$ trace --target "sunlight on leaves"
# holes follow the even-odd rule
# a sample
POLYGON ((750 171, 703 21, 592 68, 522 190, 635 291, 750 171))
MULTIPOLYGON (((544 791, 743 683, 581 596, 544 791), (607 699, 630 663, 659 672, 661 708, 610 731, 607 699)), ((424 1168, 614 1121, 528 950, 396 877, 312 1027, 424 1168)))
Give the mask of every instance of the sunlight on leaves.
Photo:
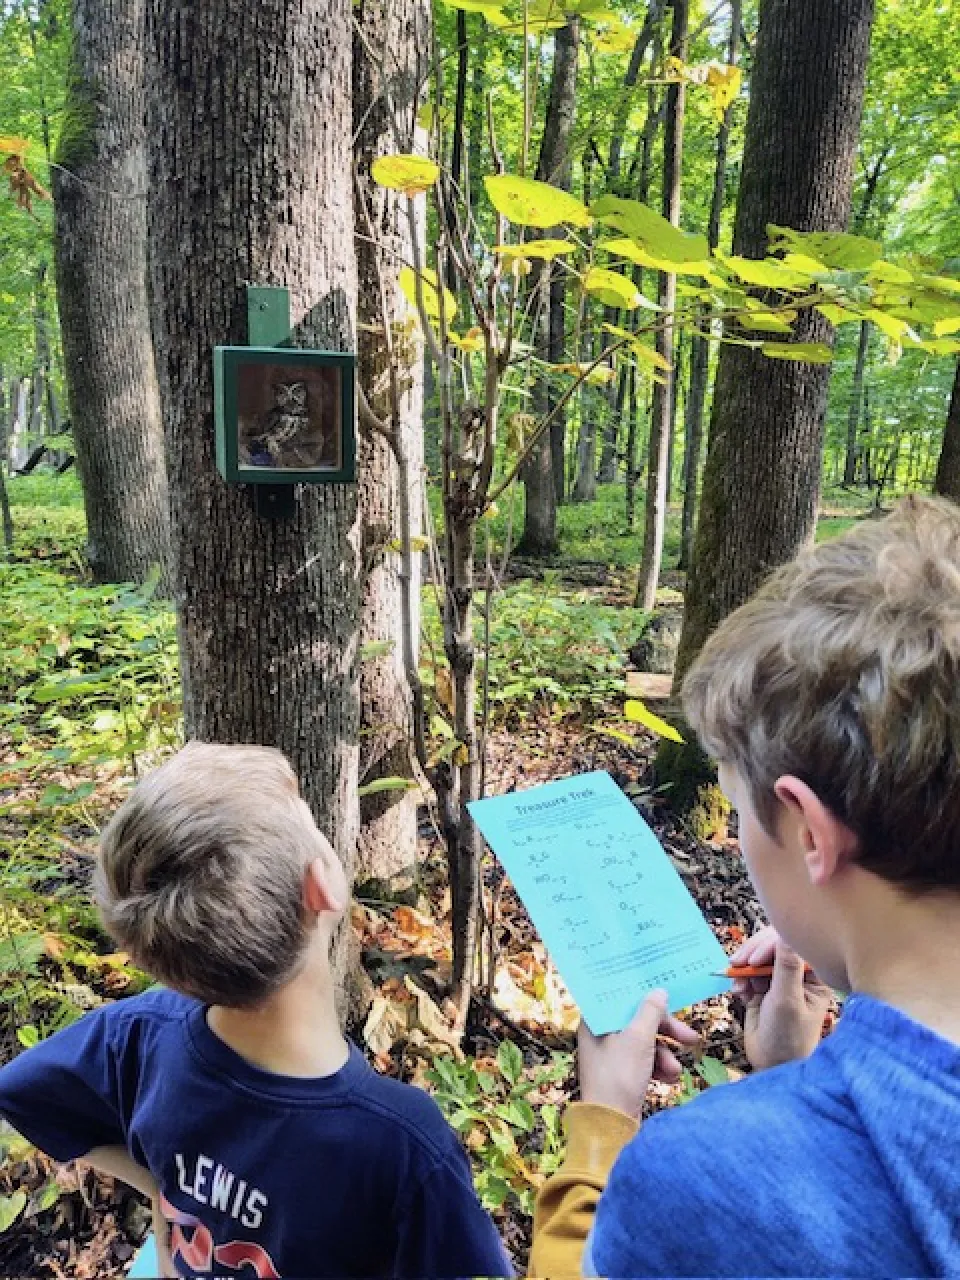
POLYGON ((583 227, 590 225, 591 218, 586 206, 575 197, 546 183, 514 175, 485 175, 484 184, 491 202, 497 211, 515 224, 543 227, 555 226, 564 222, 583 227))

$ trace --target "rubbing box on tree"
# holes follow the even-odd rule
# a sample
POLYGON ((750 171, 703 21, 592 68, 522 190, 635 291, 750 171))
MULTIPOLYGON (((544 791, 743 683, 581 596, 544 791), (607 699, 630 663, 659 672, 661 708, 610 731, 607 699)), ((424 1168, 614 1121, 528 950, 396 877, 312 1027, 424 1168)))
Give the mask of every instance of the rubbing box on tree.
POLYGON ((354 380, 355 355, 293 348, 218 347, 214 349, 214 385, 217 469, 229 483, 278 485, 344 483, 354 482, 356 453, 354 380))

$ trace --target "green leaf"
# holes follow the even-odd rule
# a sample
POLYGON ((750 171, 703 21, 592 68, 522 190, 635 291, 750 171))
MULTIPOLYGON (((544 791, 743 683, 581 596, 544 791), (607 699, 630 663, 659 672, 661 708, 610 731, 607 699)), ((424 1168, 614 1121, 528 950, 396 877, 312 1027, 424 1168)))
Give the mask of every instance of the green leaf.
POLYGON ((694 1068, 708 1086, 728 1083, 730 1078, 726 1066, 716 1058, 705 1056, 695 1063, 694 1068))
POLYGON ((635 285, 629 278, 604 268, 591 267, 583 279, 583 287, 586 292, 595 297, 606 306, 622 309, 633 309, 640 305, 641 296, 635 285))
POLYGON ((723 259, 725 265, 743 282, 754 286, 784 290, 796 290, 808 288, 813 278, 809 273, 799 271, 786 265, 778 259, 768 258, 759 260, 749 259, 737 256, 730 256, 723 259))
POLYGON ((390 791, 407 791, 417 789, 419 784, 415 780, 401 777, 386 777, 377 779, 371 782, 358 787, 357 796, 363 797, 390 791))
POLYGON ((440 175, 439 165, 427 158, 406 154, 396 154, 376 158, 371 167, 371 175, 376 183, 387 188, 401 191, 406 195, 411 197, 422 193, 434 186, 440 175))
POLYGON ((7 937, 0 939, 0 976, 16 976, 33 974, 38 970, 39 962, 45 951, 45 942, 42 934, 37 932, 28 933, 10 933, 7 937))
POLYGON ((710 261, 670 261, 656 256, 644 249, 635 240, 622 237, 600 242, 596 247, 604 250, 614 256, 627 259, 637 265, 670 274, 685 275, 709 278, 715 269, 715 264, 710 261))
POLYGON ((775 359, 821 364, 828 364, 832 363, 834 353, 829 346, 819 343, 763 343, 760 349, 763 355, 775 359))
POLYGON ((500 1043, 497 1054, 497 1064, 505 1079, 512 1085, 517 1084, 523 1069, 523 1061, 522 1054, 518 1046, 513 1041, 505 1040, 500 1043))
POLYGON ((792 333, 792 323, 797 317, 797 311, 772 312, 756 305, 753 299, 747 299, 747 314, 741 314, 738 318, 739 325, 745 330, 788 334, 792 333))
POLYGON ((639 724, 660 736, 682 744, 684 740, 675 727, 649 710, 643 702, 639 700, 632 699, 626 701, 624 708, 625 718, 630 722, 639 724))
POLYGON ((503 1107, 497 1110, 509 1124, 525 1133, 532 1131, 535 1126, 535 1116, 532 1108, 526 1100, 517 1098, 511 1100, 503 1107))
POLYGON ((667 359, 644 341, 640 336, 613 324, 604 324, 604 329, 618 337, 629 339, 629 345, 633 354, 640 362, 668 373, 672 367, 667 359))
POLYGON ((640 202, 607 195, 594 202, 590 207, 590 213, 600 222, 618 229, 656 257, 671 263, 701 262, 710 258, 710 249, 706 237, 700 234, 688 234, 675 227, 659 213, 640 202))
POLYGON ((24 1048, 29 1049, 35 1047, 39 1042, 40 1038, 38 1029, 33 1024, 27 1024, 17 1029, 17 1039, 24 1048))
POLYGON ((960 332, 960 316, 946 317, 934 323, 934 334, 937 338, 960 332))
POLYGON ((767 229, 771 250, 795 249, 816 259, 828 267, 859 271, 870 269, 883 257, 882 245, 876 241, 842 232, 800 232, 773 224, 768 224, 767 229))
MULTIPOLYGON (((422 288, 423 305, 427 316, 432 319, 440 319, 440 295, 437 288, 437 275, 431 268, 423 267, 420 273, 422 288)), ((398 285, 412 308, 417 312, 416 273, 413 268, 404 266, 398 274, 398 285)), ((442 291, 444 316, 445 322, 449 324, 454 319, 457 310, 455 296, 445 286, 442 291)))
POLYGON ((550 227, 566 222, 583 227, 590 225, 590 214, 582 202, 566 192, 545 183, 515 175, 502 174, 484 176, 484 184, 491 202, 498 211, 516 225, 550 227))
POLYGON ((815 310, 819 311, 834 327, 849 323, 860 323, 863 317, 859 314, 832 303, 824 303, 816 305, 815 310))
POLYGON ((29 1216, 46 1211, 59 1201, 61 1193, 60 1188, 55 1180, 50 1180, 39 1189, 31 1198, 30 1203, 29 1216))
POLYGON ((4 1233, 12 1226, 23 1211, 27 1203, 27 1196, 22 1190, 18 1190, 9 1196, 0 1196, 0 1234, 4 1233))
POLYGON ((391 640, 385 640, 362 645, 360 651, 360 657, 361 661, 369 661, 386 656, 394 650, 395 646, 395 642, 391 640))

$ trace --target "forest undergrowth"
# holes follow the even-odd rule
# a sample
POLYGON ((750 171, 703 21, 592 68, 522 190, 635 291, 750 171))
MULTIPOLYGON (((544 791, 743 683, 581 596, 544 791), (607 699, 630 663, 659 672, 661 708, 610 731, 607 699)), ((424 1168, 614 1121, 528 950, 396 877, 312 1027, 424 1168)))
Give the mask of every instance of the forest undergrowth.
MULTIPOLYGON (((0 564, 0 872, 0 1062, 101 1003, 138 993, 151 983, 101 931, 88 887, 100 828, 135 780, 181 741, 174 618, 149 581, 141 588, 92 586, 84 570, 82 519, 75 488, 42 479, 13 492, 18 535, 13 558, 0 564)), ((518 1267, 525 1265, 535 1191, 562 1159, 561 1111, 573 1095, 573 1050, 577 1013, 519 899, 491 855, 483 864, 485 936, 477 993, 462 1044, 453 1036, 442 999, 451 953, 444 852, 429 809, 421 808, 419 893, 415 906, 358 900, 351 912, 375 995, 368 1016, 351 1031, 378 1069, 431 1091, 469 1150, 480 1197, 496 1218, 518 1267)), ((654 738, 622 717, 627 650, 642 626, 628 571, 611 563, 605 585, 588 589, 565 580, 562 568, 509 582, 493 601, 487 788, 492 794, 594 769, 607 769, 650 823, 723 944, 732 948, 763 921, 732 838, 719 831, 713 843, 702 843, 672 817, 649 780, 654 738)), ((0 1274, 121 1276, 148 1227, 148 1214, 136 1194, 80 1165, 58 1167, 9 1131, 0 1135, 0 1274)), ((723 996, 695 1008, 686 1015, 704 1037, 703 1053, 688 1056, 679 1086, 652 1085, 649 1108, 681 1104, 706 1087, 720 1087, 745 1070, 740 1023, 723 996)), ((439 639, 426 588, 424 675, 431 686, 430 651, 439 639)), ((839 508, 828 517, 841 526, 858 513, 839 508)))

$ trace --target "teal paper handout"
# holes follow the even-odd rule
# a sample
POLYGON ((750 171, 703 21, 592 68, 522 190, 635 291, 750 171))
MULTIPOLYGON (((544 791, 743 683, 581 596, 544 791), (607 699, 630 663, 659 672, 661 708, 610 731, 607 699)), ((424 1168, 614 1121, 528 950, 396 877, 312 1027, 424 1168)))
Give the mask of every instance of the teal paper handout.
POLYGON ((607 772, 594 772, 471 803, 468 810, 512 880, 589 1027, 598 1035, 620 1030, 628 1024, 647 992, 658 987, 667 988, 671 1010, 680 1009, 730 989, 730 981, 715 974, 727 966, 726 954, 649 826, 607 772))

